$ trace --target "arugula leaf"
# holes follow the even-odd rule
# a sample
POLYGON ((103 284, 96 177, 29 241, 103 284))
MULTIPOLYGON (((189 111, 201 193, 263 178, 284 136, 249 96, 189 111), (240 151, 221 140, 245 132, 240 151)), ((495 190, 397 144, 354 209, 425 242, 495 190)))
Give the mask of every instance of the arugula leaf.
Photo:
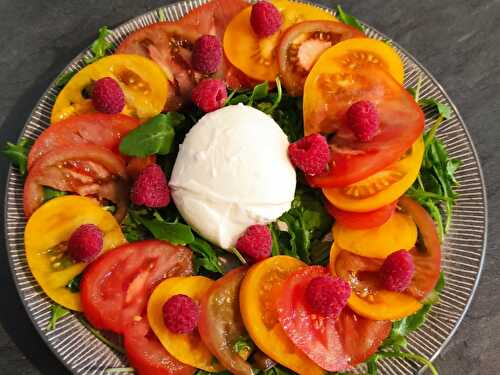
POLYGON ((72 293, 76 293, 80 292, 80 287, 81 279, 83 275, 83 273, 80 273, 80 274, 74 277, 66 286, 72 293))
POLYGON ((164 8, 160 8, 158 11, 159 17, 159 21, 161 22, 165 22, 167 21, 166 12, 164 8))
POLYGON ((78 71, 79 70, 70 70, 68 71, 64 73, 64 72, 56 79, 56 83, 55 84, 56 88, 61 88, 65 86, 78 71))
POLYGON ((330 252, 333 242, 334 241, 322 241, 318 242, 311 246, 310 255, 311 264, 316 265, 321 265, 326 266, 329 262, 330 252))
POLYGON ((128 242, 133 242, 143 240, 145 239, 147 234, 143 227, 137 222, 134 219, 129 213, 121 223, 121 228, 124 235, 128 242))
POLYGON ((69 194, 66 192, 55 189, 45 186, 43 188, 44 202, 46 202, 52 199, 69 194))
POLYGON ((247 334, 246 336, 242 336, 237 339, 233 344, 232 348, 234 352, 241 355, 242 354, 248 355, 250 353, 255 349, 255 345, 251 339, 247 334))
POLYGON ((92 57, 84 57, 84 64, 88 65, 104 57, 107 53, 113 49, 113 43, 106 40, 106 37, 110 35, 111 33, 107 26, 104 26, 99 29, 99 34, 97 39, 91 44, 90 48, 91 54, 92 52, 92 57))
POLYGON ((361 31, 364 32, 364 28, 360 22, 354 17, 352 15, 348 14, 344 11, 340 5, 337 5, 337 18, 343 23, 356 28, 361 31))
POLYGON ((431 108, 436 110, 440 116, 441 116, 445 119, 447 119, 451 117, 452 113, 452 108, 447 105, 435 99, 431 98, 423 98, 418 101, 419 105, 424 109, 431 108))
POLYGON ((252 94, 248 100, 248 104, 246 105, 252 106, 254 102, 255 101, 264 99, 268 96, 269 90, 269 85, 267 81, 264 82, 255 86, 253 90, 252 94))
POLYGON ((159 114, 130 132, 122 140, 119 147, 121 153, 126 155, 133 156, 143 157, 155 154, 166 155, 171 151, 175 135, 175 128, 181 125, 185 121, 185 116, 179 113, 171 112, 166 114, 159 114))
POLYGON ((157 217, 152 219, 146 218, 133 212, 129 212, 135 221, 143 225, 149 230, 156 239, 164 240, 176 245, 185 245, 194 241, 194 236, 189 225, 176 222, 165 222, 162 218, 161 220, 157 217))
POLYGON ((125 352, 124 348, 120 345, 114 342, 105 336, 104 335, 101 331, 92 326, 84 317, 80 315, 78 319, 83 326, 87 329, 98 339, 106 345, 112 349, 118 352, 118 353, 125 354, 125 352))
POLYGON ((27 160, 29 152, 34 142, 26 138, 22 137, 16 145, 8 141, 6 145, 0 152, 2 154, 10 160, 12 164, 18 168, 20 174, 24 176, 27 170, 27 160))
POLYGON ((195 235, 195 239, 188 245, 194 253, 194 264, 195 272, 198 273, 201 267, 209 271, 215 273, 223 274, 223 271, 216 253, 212 246, 208 242, 201 238, 195 235))
POLYGON ((54 330, 56 327, 58 321, 62 318, 66 316, 70 313, 70 311, 59 304, 53 303, 51 306, 51 315, 47 328, 47 330, 54 330))

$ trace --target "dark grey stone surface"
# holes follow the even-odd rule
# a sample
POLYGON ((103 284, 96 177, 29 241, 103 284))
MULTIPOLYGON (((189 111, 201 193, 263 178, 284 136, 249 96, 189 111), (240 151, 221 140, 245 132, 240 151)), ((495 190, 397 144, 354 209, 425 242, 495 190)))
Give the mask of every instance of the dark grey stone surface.
MULTIPOLYGON (((500 248, 500 232, 497 223, 500 219, 499 170, 500 115, 500 0, 425 0, 421 1, 397 0, 341 0, 341 4, 347 10, 386 33, 419 59, 440 82, 456 104, 468 125, 481 159, 489 194, 489 227, 488 252, 484 271, 477 294, 467 316, 454 337, 436 362, 442 374, 451 375, 497 374, 500 367, 500 248)), ((169 2, 157 0, 87 0, 0 0, 0 143, 17 138, 20 128, 43 91, 68 61, 95 38, 98 27, 105 25, 114 26, 151 8, 169 2)), ((31 325, 14 288, 4 250, 0 254, 0 323, 0 374, 46 375, 67 374, 66 370, 57 362, 31 325)), ((7 163, 0 159, 0 196, 4 195, 5 176, 7 163)), ((333 1, 323 0, 320 3, 334 5, 333 1)))

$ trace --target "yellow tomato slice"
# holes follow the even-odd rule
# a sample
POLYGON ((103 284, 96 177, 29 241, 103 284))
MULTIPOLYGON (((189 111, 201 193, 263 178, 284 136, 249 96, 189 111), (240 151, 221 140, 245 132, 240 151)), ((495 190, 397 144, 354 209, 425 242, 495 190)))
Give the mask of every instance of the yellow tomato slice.
POLYGON ((414 247, 417 239, 417 229, 416 225, 411 217, 402 213, 397 212, 385 223, 378 227, 367 229, 353 229, 338 223, 334 225, 332 232, 335 243, 343 249, 362 256, 373 258, 384 259, 393 252, 404 249, 408 250, 414 247))
POLYGON ((422 162, 424 150, 424 143, 422 138, 419 138, 403 158, 382 170, 365 179, 351 185, 340 188, 329 188, 323 189, 324 196, 335 206, 343 210, 353 212, 368 212, 373 211, 389 204, 395 201, 400 197, 412 186, 418 175, 422 162))
MULTIPOLYGON (((370 67, 377 67, 389 73, 398 83, 403 84, 404 80, 404 66, 400 57, 394 49, 384 42, 368 38, 354 38, 337 43, 323 53, 307 77, 304 87, 303 107, 304 123, 304 130, 306 135, 319 132, 324 132, 329 129, 322 129, 328 125, 321 124, 327 101, 325 95, 334 97, 340 101, 345 100, 346 90, 342 88, 352 86, 357 72, 363 71, 370 67), (329 83, 327 79, 334 79, 334 85, 329 83)), ((380 92, 369 93, 370 91, 362 87, 364 82, 355 82, 360 86, 358 90, 363 99, 369 99, 369 95, 380 96, 380 92)), ((339 119, 342 113, 329 113, 329 118, 339 119)), ((350 88, 347 93, 352 96, 357 93, 350 88)), ((345 110, 341 105, 339 111, 345 110)), ((327 109, 332 112, 332 108, 327 109)))
POLYGON ((261 351, 277 362, 298 373, 312 375, 325 373, 322 369, 315 364, 291 342, 279 323, 275 303, 279 296, 283 284, 289 275, 298 269, 307 266, 302 262, 295 258, 287 256, 273 256, 252 266, 245 277, 240 290, 240 309, 245 326, 253 341, 261 351))
POLYGON ((66 286, 71 280, 82 272, 88 264, 85 263, 74 263, 65 253, 66 249, 65 245, 74 231, 83 224, 95 224, 104 232, 104 251, 114 248, 126 242, 119 225, 112 214, 100 207, 97 202, 89 198, 71 195, 52 199, 39 208, 30 218, 25 229, 25 248, 28 264, 35 278, 46 294, 55 302, 71 310, 81 311, 80 294, 72 292, 66 286))
POLYGON ((52 110, 51 121, 53 123, 77 114, 95 112, 91 99, 83 95, 91 89, 93 83, 101 78, 110 77, 116 80, 124 92, 126 105, 122 113, 142 119, 150 118, 160 113, 164 106, 167 96, 167 81, 165 75, 159 66, 151 60, 141 56, 135 55, 119 54, 105 57, 85 67, 75 74, 58 95, 52 110))
POLYGON ((251 6, 246 8, 234 17, 226 29, 223 42, 224 52, 231 63, 248 76, 256 80, 265 81, 273 81, 279 73, 278 54, 277 48, 283 32, 293 25, 302 21, 309 20, 337 20, 334 16, 318 7, 312 5, 285 0, 274 0, 272 2, 282 14, 283 23, 279 31, 272 35, 266 38, 258 38, 254 32, 250 23, 251 6))
MULTIPOLYGON (((342 250, 335 242, 331 248, 329 269, 332 274, 342 276, 341 274, 351 275, 345 280, 351 283, 351 287, 353 288, 353 292, 348 300, 349 307, 355 312, 361 316, 374 320, 397 320, 413 314, 419 310, 422 306, 420 302, 412 296, 402 293, 389 291, 380 289, 376 290, 372 290, 368 292, 364 289, 357 290, 356 283, 352 281, 355 277, 355 270, 351 269, 347 269, 339 270, 339 267, 345 267, 349 268, 349 264, 338 264, 337 260, 342 250)), ((359 266, 362 261, 358 259, 356 264, 352 268, 359 266)))
POLYGON ((220 365, 214 364, 213 356, 205 345, 201 339, 197 330, 192 333, 186 334, 177 334, 170 331, 164 324, 163 311, 163 304, 171 297, 178 294, 186 295, 198 302, 207 292, 214 282, 213 280, 202 276, 191 276, 189 277, 175 277, 167 279, 157 286, 154 290, 148 302, 147 314, 149 323, 152 329, 166 350, 175 358, 179 361, 188 365, 210 372, 216 372, 224 369, 220 365))

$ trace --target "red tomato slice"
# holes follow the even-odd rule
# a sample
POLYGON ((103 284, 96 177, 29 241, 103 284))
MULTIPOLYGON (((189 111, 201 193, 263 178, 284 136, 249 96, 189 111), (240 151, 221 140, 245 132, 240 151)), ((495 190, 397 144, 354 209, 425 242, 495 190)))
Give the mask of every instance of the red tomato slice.
POLYGON ((166 278, 176 276, 186 276, 192 274, 192 254, 190 250, 181 246, 175 246, 163 241, 153 240, 132 243, 121 246, 104 254, 90 265, 85 271, 81 284, 81 291, 82 305, 85 316, 96 328, 109 330, 119 334, 124 333, 132 322, 143 319, 149 294, 157 284, 166 278))
POLYGON ((146 317, 142 317, 141 321, 132 322, 124 333, 124 344, 127 356, 130 363, 137 371, 141 375, 191 375, 197 370, 174 359, 164 348, 151 330, 146 317))
POLYGON ((359 317, 346 307, 337 320, 330 317, 322 317, 310 312, 305 300, 305 291, 308 284, 315 277, 327 274, 327 270, 319 266, 313 266, 300 269, 292 274, 287 281, 280 297, 277 302, 279 321, 285 331, 294 344, 300 349, 312 360, 321 367, 329 371, 343 371, 365 360, 376 351, 381 343, 389 333, 391 328, 391 322, 377 322, 359 317))
POLYGON ((94 196, 100 200, 109 200, 117 205, 115 216, 119 222, 126 215, 128 202, 128 178, 125 171, 125 167, 122 159, 107 149, 99 146, 87 144, 76 147, 69 145, 52 150, 37 160, 30 170, 24 185, 24 208, 25 214, 28 218, 44 201, 43 187, 47 186, 62 191, 76 193, 83 196, 94 196))
MULTIPOLYGON (((323 105, 327 110, 331 104, 332 119, 327 116, 321 121, 330 123, 336 132, 331 142, 332 154, 332 159, 328 173, 308 178, 309 184, 319 187, 344 187, 366 178, 401 158, 422 133, 424 128, 424 116, 422 111, 411 95, 393 78, 384 70, 374 67, 368 67, 341 77, 351 83, 348 88, 342 87, 340 77, 332 77, 323 74, 318 77, 319 85, 324 91, 324 99, 328 104, 323 105), (346 124, 345 114, 350 105, 360 100, 370 100, 376 105, 380 119, 380 131, 371 141, 362 142, 357 139, 354 134, 346 124)), ((321 108, 321 102, 316 104, 321 108)))
POLYGON ((420 300, 426 297, 435 287, 440 275, 441 267, 441 245, 434 221, 427 211, 415 201, 408 197, 404 196, 400 200, 398 204, 404 211, 412 217, 418 228, 419 232, 419 239, 415 247, 411 252, 415 265, 415 274, 411 284, 407 291, 411 295, 420 300))
POLYGON ((334 206, 326 200, 325 206, 329 214, 334 217, 336 221, 345 226, 354 229, 365 229, 377 227, 382 225, 390 219, 394 213, 397 205, 397 201, 373 211, 363 213, 346 211, 340 209, 334 206))
POLYGON ((30 151, 28 158, 28 169, 30 169, 37 160, 48 152, 57 148, 71 145, 77 147, 81 145, 90 144, 101 146, 108 149, 119 155, 118 147, 121 140, 126 134, 135 128, 140 124, 139 120, 135 118, 121 114, 109 115, 111 114, 93 113, 74 116, 66 120, 61 121, 43 131, 34 144, 30 151))
MULTIPOLYGON (((170 88, 165 110, 176 110, 185 102, 189 100, 192 88, 205 76, 191 69, 191 55, 194 42, 202 35, 206 34, 217 35, 222 42, 222 36, 227 25, 234 15, 239 12, 249 4, 241 0, 213 0, 193 10, 180 20, 176 22, 160 22, 138 30, 128 36, 118 47, 117 53, 138 54, 149 58, 159 64, 169 80, 170 88)), ((226 78, 231 87, 240 88, 245 82, 244 75, 235 68, 225 58, 220 68, 213 76, 217 78, 226 78)))

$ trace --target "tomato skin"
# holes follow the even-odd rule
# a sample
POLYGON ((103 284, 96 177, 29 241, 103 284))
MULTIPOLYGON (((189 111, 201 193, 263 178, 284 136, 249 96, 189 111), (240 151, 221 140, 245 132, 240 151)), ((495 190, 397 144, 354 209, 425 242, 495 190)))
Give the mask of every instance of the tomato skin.
MULTIPOLYGON (((362 38, 366 37, 364 33, 352 27, 340 22, 334 21, 303 21, 292 26, 284 32, 278 47, 279 51, 278 55, 280 75, 288 94, 294 96, 302 96, 305 80, 310 69, 299 72, 289 60, 289 56, 290 48, 295 39, 303 35, 308 35, 317 32, 326 33, 331 36, 329 43, 330 47, 337 43, 350 38, 362 38)), ((324 42, 326 47, 329 42, 324 42)), ((319 39, 322 43, 325 39, 319 39)))
POLYGON ((384 206, 376 210, 364 213, 351 212, 342 210, 334 206, 330 202, 325 202, 325 206, 328 213, 339 223, 347 227, 354 229, 367 229, 377 227, 382 225, 390 219, 394 213, 398 202, 396 201, 386 206, 384 206))
POLYGON ((115 216, 120 222, 126 214, 128 205, 128 178, 125 171, 125 167, 122 159, 107 149, 96 145, 83 145, 78 147, 70 146, 60 147, 49 152, 39 159, 30 170, 25 182, 23 203, 26 217, 30 216, 44 201, 43 185, 62 191, 74 192, 84 195, 96 195, 102 199, 107 199, 117 204, 117 209, 115 216))
POLYGON ((38 159, 53 149, 70 145, 77 146, 87 144, 92 144, 104 147, 119 155, 118 147, 121 140, 126 134, 137 127, 140 123, 138 119, 121 114, 114 115, 97 113, 78 115, 56 123, 57 126, 52 126, 44 130, 37 139, 32 147, 28 156, 28 171, 38 159))
POLYGON ((348 73, 321 73, 321 68, 324 64, 323 60, 336 46, 323 53, 306 80, 304 99, 304 116, 306 112, 306 106, 313 106, 327 113, 322 120, 315 120, 322 124, 326 124, 330 127, 324 131, 330 133, 337 130, 331 142, 332 150, 330 168, 326 173, 308 178, 309 184, 315 187, 329 188, 349 186, 368 177, 400 159, 417 139, 421 136, 424 128, 424 114, 411 95, 385 71, 379 68, 367 67, 362 70, 348 73), (364 142, 359 141, 347 125, 346 113, 351 104, 360 100, 371 100, 377 108, 380 120, 380 130, 371 141, 364 142), (328 97, 321 97, 312 103, 313 99, 306 99, 318 90, 328 97), (350 86, 340 88, 338 82, 344 82, 340 79, 350 82, 350 86), (319 88, 316 82, 325 87, 319 88))
POLYGON ((415 274, 407 291, 411 295, 420 300, 424 299, 435 287, 439 279, 441 268, 441 245, 434 221, 427 211, 414 200, 404 195, 399 202, 399 206, 409 215, 414 219, 419 231, 421 240, 411 252, 415 266, 415 274))
POLYGON ((164 241, 152 240, 146 240, 123 245, 105 254, 92 263, 85 272, 81 282, 81 295, 84 314, 94 327, 111 331, 120 334, 126 331, 128 325, 144 313, 149 296, 154 287, 164 279, 173 276, 186 276, 192 274, 192 255, 190 250, 184 247, 172 245, 164 241))
POLYGON ((138 375, 192 375, 197 369, 181 363, 171 356, 162 346, 154 334, 150 334, 150 328, 145 316, 140 321, 131 323, 124 334, 124 345, 128 360, 135 370, 137 370, 138 375))
POLYGON ((244 360, 239 354, 234 352, 232 346, 237 339, 247 334, 241 316, 239 306, 239 292, 241 283, 247 272, 247 268, 243 267, 239 267, 226 274, 215 282, 201 301, 201 309, 198 327, 201 338, 210 351, 218 360, 220 364, 233 374, 240 375, 253 375, 253 370, 249 363, 244 360))

